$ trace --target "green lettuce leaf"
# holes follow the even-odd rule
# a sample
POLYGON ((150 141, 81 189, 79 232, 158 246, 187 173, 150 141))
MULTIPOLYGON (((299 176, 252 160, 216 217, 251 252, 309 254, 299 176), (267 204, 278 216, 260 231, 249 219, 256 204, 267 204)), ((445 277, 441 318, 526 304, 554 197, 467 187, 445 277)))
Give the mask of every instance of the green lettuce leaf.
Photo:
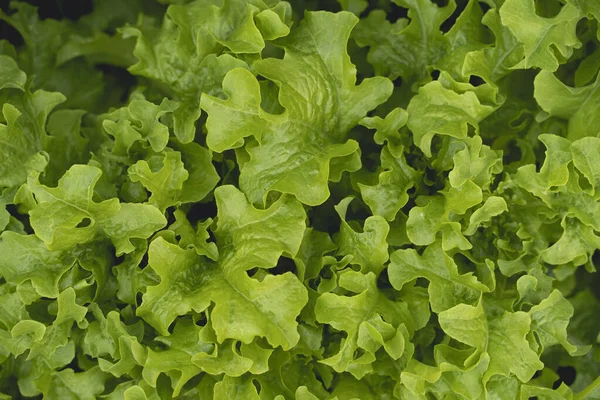
POLYGON ((581 44, 576 35, 576 26, 582 16, 576 6, 570 3, 566 4, 554 18, 543 18, 536 13, 535 2, 531 0, 506 0, 499 10, 500 16, 503 24, 509 28, 517 40, 521 42, 524 48, 524 58, 513 67, 520 68, 528 68, 535 67, 550 71, 556 71, 560 63, 571 56, 574 49, 579 48, 581 44))
POLYGON ((135 250, 130 240, 134 238, 147 238, 167 223, 164 217, 155 207, 140 204, 120 203, 118 199, 110 199, 98 203, 93 200, 93 190, 102 172, 98 168, 82 165, 75 165, 68 170, 59 181, 56 189, 41 185, 35 177, 30 177, 28 185, 35 196, 37 204, 31 212, 31 224, 36 233, 50 249, 69 249, 77 244, 92 241, 97 235, 104 234, 112 240, 118 254, 126 253, 135 250))
POLYGON ((445 332, 454 339, 478 350, 489 354, 490 364, 483 378, 486 382, 490 377, 496 374, 508 375, 513 374, 523 382, 530 380, 536 371, 544 367, 535 352, 529 346, 526 336, 530 329, 531 320, 528 314, 521 312, 486 312, 482 301, 476 306, 460 304, 439 314, 440 325, 445 332))
POLYGON ((438 61, 442 59, 449 50, 449 41, 440 30, 440 26, 452 13, 456 6, 454 1, 449 2, 445 7, 440 7, 436 4, 427 0, 393 0, 397 5, 408 8, 408 18, 399 19, 393 24, 386 20, 385 12, 378 10, 371 12, 368 17, 359 24, 353 36, 359 45, 370 47, 368 58, 370 63, 374 66, 376 73, 394 79, 400 76, 404 79, 409 80, 426 81, 430 79, 429 74, 438 61))
MULTIPOLYGON (((356 71, 346 52, 346 42, 358 19, 351 14, 308 13, 300 26, 279 43, 285 50, 284 60, 270 58, 253 63, 256 71, 279 86, 279 101, 286 111, 280 118, 266 113, 260 108, 258 86, 249 73, 242 70, 233 70, 224 80, 224 88, 231 97, 226 101, 203 95, 202 106, 209 115, 223 115, 228 109, 231 115, 240 115, 227 124, 222 124, 215 130, 208 121, 208 142, 211 146, 211 136, 218 138, 212 140, 234 146, 245 136, 253 135, 257 141, 249 141, 245 147, 251 159, 243 165, 240 177, 240 186, 254 203, 263 200, 271 190, 292 194, 305 204, 316 205, 325 201, 329 192, 327 185, 331 158, 349 156, 357 151, 357 142, 347 139, 347 133, 366 113, 389 97, 391 90, 391 83, 382 77, 368 78, 356 87, 356 71), (306 87, 304 80, 315 80, 315 84, 306 87), (234 86, 239 93, 233 94, 228 86, 234 86), (303 185, 309 179, 311 185, 303 185)), ((224 149, 217 146, 216 151, 224 149)))
POLYGON ((600 340, 597 260, 600 247, 600 141, 596 119, 600 39, 598 1, 588 0, 134 0, 64 0, 34 5, 16 0, 1 8, 0 69, 0 400, 25 398, 130 400, 205 399, 317 400, 370 399, 600 399, 600 340))
POLYGON ((358 272, 349 271, 339 275, 339 287, 358 294, 350 297, 342 296, 332 293, 325 293, 318 298, 315 307, 316 318, 319 322, 328 324, 336 330, 346 332, 347 336, 342 342, 338 353, 321 361, 339 372, 348 371, 358 379, 362 378, 365 374, 374 372, 372 364, 376 359, 375 353, 382 348, 392 359, 397 360, 406 352, 412 352, 412 347, 408 342, 409 336, 413 328, 413 322, 406 303, 396 303, 390 301, 380 294, 376 286, 375 276, 372 272, 365 275, 358 272))
POLYGON ((258 336, 265 336, 271 345, 289 348, 299 341, 295 318, 307 300, 306 290, 291 273, 275 276, 268 275, 261 281, 249 277, 246 272, 253 268, 272 268, 283 253, 292 256, 298 251, 305 227, 304 212, 300 204, 291 197, 283 197, 266 210, 258 210, 249 205, 241 192, 230 186, 224 186, 215 192, 219 211, 217 228, 215 235, 219 249, 219 262, 200 257, 194 250, 184 250, 160 238, 152 242, 149 251, 149 263, 161 278, 161 284, 147 288, 137 313, 152 325, 163 335, 168 335, 168 327, 177 316, 185 314, 193 309, 197 312, 205 311, 213 301, 215 306, 210 315, 219 343, 227 338, 236 339, 248 343, 258 336))

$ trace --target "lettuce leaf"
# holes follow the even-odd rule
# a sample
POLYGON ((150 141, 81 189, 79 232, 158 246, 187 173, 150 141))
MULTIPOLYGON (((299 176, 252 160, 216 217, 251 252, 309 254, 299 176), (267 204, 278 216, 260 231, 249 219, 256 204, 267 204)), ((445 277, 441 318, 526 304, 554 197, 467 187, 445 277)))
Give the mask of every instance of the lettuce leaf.
POLYGON ((600 399, 600 347, 598 255, 600 250, 600 145, 598 110, 600 7, 592 0, 147 0, 65 0, 58 2, 12 2, 0 12, 0 248, 0 399, 18 398, 136 400, 195 399, 322 400, 369 399, 600 399))

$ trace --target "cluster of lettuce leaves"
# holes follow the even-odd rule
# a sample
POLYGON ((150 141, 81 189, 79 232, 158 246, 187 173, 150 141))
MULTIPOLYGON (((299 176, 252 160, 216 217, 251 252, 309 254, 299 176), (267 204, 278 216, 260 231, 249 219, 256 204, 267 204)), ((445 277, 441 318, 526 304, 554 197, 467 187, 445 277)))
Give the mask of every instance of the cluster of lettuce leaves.
POLYGON ((20 40, 0 42, 0 399, 39 397, 46 399, 269 399, 600 399, 600 280, 596 271, 600 238, 600 2, 593 0, 345 0, 335 1, 223 0, 96 0, 93 10, 77 19, 41 19, 33 5, 15 1, 0 18, 20 40))

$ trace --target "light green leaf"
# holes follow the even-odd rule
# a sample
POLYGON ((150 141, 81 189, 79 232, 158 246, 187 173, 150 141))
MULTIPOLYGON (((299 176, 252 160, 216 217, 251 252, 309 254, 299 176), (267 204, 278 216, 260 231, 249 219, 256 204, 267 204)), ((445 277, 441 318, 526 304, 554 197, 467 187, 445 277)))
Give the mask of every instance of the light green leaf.
POLYGON ((571 148, 572 157, 574 166, 582 173, 596 191, 600 190, 600 139, 591 137, 586 137, 573 142, 571 148))
POLYGON ((8 56, 4 55, 0 55, 0 90, 5 89, 19 89, 25 91, 24 87, 26 82, 27 77, 25 73, 19 69, 17 64, 14 59, 8 56))
POLYGON ((586 263, 600 246, 600 236, 597 235, 592 227, 585 225, 576 219, 565 217, 560 224, 563 229, 562 235, 553 245, 542 251, 542 259, 546 262, 553 265, 563 265, 571 262, 575 265, 582 265, 586 263))
POLYGON ((372 364, 376 359, 375 353, 382 348, 395 360, 401 357, 409 346, 409 333, 413 328, 413 322, 406 303, 392 302, 379 293, 376 283, 376 276, 370 272, 366 275, 353 271, 341 273, 338 283, 340 287, 357 294, 350 297, 337 295, 332 293, 325 293, 318 298, 315 307, 316 318, 319 322, 328 324, 337 330, 347 332, 347 337, 342 341, 340 351, 333 356, 321 361, 333 368, 338 372, 348 371, 358 379, 374 371, 372 364), (355 355, 359 348, 365 353, 360 356, 355 355))
POLYGON ((148 355, 144 362, 144 366, 142 374, 145 381, 152 387, 157 387, 157 381, 160 374, 165 374, 170 378, 173 391, 173 396, 178 396, 184 385, 192 378, 201 373, 202 370, 192 362, 192 357, 197 353, 210 351, 213 347, 213 344, 204 342, 199 338, 201 328, 197 326, 190 320, 180 320, 176 324, 172 334, 168 336, 158 336, 155 340, 159 343, 163 344, 166 348, 148 349, 148 355))
POLYGON ((477 136, 452 143, 454 148, 462 148, 452 155, 453 167, 448 175, 448 179, 451 186, 458 189, 470 180, 479 187, 484 190, 488 190, 491 184, 495 174, 500 174, 502 171, 502 160, 500 152, 492 150, 489 146, 482 144, 482 138, 477 136))
POLYGON ((256 387, 253 384, 251 379, 247 377, 237 378, 226 376, 214 386, 214 399, 237 399, 260 400, 256 387))
POLYGON ((496 375, 491 377, 486 384, 486 393, 489 399, 498 400, 517 398, 520 392, 521 386, 519 380, 514 376, 508 376, 496 375))
POLYGON ((113 241, 118 254, 134 251, 134 247, 129 240, 133 238, 146 238, 166 224, 165 218, 155 207, 140 204, 121 203, 115 198, 98 203, 92 200, 94 188, 100 177, 102 171, 97 168, 83 165, 73 165, 60 180, 56 189, 41 185, 37 179, 30 177, 28 186, 35 195, 38 204, 30 213, 32 226, 36 233, 50 249, 69 249, 77 244, 91 241, 99 234, 104 233, 113 241))
POLYGON ((4 230, 8 225, 10 221, 11 217, 10 213, 7 211, 6 206, 14 202, 14 198, 16 191, 11 188, 7 188, 0 192, 0 232, 4 231, 4 230))
POLYGON ((491 218, 508 211, 508 207, 506 202, 503 198, 495 196, 490 196, 481 207, 471 214, 468 227, 464 232, 465 235, 473 235, 482 224, 491 220, 491 218))
MULTIPOLYGON (((375 185, 367 185, 362 183, 358 183, 362 198, 374 214, 384 217, 387 221, 393 221, 400 210, 408 201, 408 197, 407 191, 414 186, 421 174, 406 163, 404 147, 395 147, 391 143, 382 149, 381 154, 381 165, 384 170, 378 175, 378 183, 375 185)), ((375 136, 377 141, 377 135, 381 132, 379 129, 375 136)))
POLYGON ((584 224, 592 227, 596 230, 600 229, 597 219, 600 214, 600 206, 592 195, 581 187, 579 177, 573 166, 560 167, 558 175, 560 179, 557 181, 555 177, 547 172, 552 170, 556 160, 560 160, 560 156, 564 157, 562 163, 566 164, 570 163, 571 153, 567 147, 569 142, 562 138, 562 144, 558 147, 549 145, 544 164, 537 174, 535 165, 530 164, 519 168, 513 179, 516 184, 543 201, 544 212, 549 215, 566 217, 567 215, 578 219, 584 224), (560 186, 550 186, 547 181, 563 184, 560 186), (564 176, 565 171, 568 171, 568 177, 564 176))
POLYGON ((21 355, 31 347, 43 340, 46 330, 46 326, 40 322, 28 319, 18 322, 9 332, 5 331, 0 331, 0 344, 7 353, 12 353, 14 357, 21 355))
POLYGON ((434 81, 420 88, 418 94, 411 99, 407 109, 409 116, 407 125, 414 135, 414 142, 428 157, 432 157, 431 148, 431 142, 435 135, 444 135, 462 139, 467 138, 469 124, 475 129, 476 134, 479 130, 479 122, 493 112, 493 107, 482 104, 474 92, 470 91, 460 94, 444 88, 439 81, 434 81))
POLYGON ((251 72, 242 68, 235 68, 226 75, 223 81, 223 91, 229 98, 225 100, 205 95, 202 96, 200 106, 209 114, 206 125, 208 131, 207 144, 213 151, 220 152, 243 145, 243 138, 254 135, 259 142, 263 134, 269 131, 269 123, 280 123, 285 121, 285 117, 269 114, 261 109, 261 96, 259 83, 251 72))
POLYGON ((157 105, 144 99, 141 95, 139 98, 135 98, 125 107, 120 108, 108 114, 102 115, 103 121, 102 125, 105 131, 115 138, 115 142, 113 154, 121 156, 128 156, 131 146, 137 141, 147 141, 150 145, 153 151, 159 152, 165 149, 169 139, 169 128, 160 121, 161 117, 172 113, 179 108, 179 104, 166 98, 162 100, 161 104, 157 105))
POLYGON ((315 229, 309 227, 305 231, 303 239, 299 250, 294 260, 298 268, 298 276, 301 281, 316 278, 323 267, 324 262, 323 260, 324 254, 334 251, 337 247, 327 233, 314 230, 315 229))
POLYGON ((254 16, 256 25, 264 39, 269 40, 274 40, 288 35, 290 31, 290 28, 287 24, 286 17, 289 17, 291 13, 291 7, 286 3, 282 2, 277 4, 278 10, 265 9, 254 16))
POLYGON ((523 59, 513 67, 518 68, 528 68, 535 67, 550 71, 556 71, 560 63, 571 56, 574 49, 579 48, 581 44, 576 35, 576 26, 582 16, 579 10, 572 3, 567 3, 554 18, 540 17, 536 12, 534 0, 506 0, 499 10, 502 23, 509 28, 515 37, 523 44, 525 53, 523 59))
POLYGON ((595 110, 597 102, 600 101, 598 87, 600 84, 600 78, 594 82, 586 86, 575 88, 570 87, 564 84, 550 72, 543 70, 536 77, 534 81, 534 95, 536 100, 542 109, 551 115, 569 120, 568 121, 568 138, 573 141, 588 136, 597 136, 599 132, 595 110))
POLYGON ((16 293, 4 293, 0 295, 0 327, 9 331, 20 321, 30 319, 29 314, 25 307, 25 303, 20 299, 19 294, 15 292, 16 293))
POLYGON ((507 375, 511 373, 517 376, 523 383, 531 379, 536 371, 543 368, 543 364, 529 345, 526 336, 530 329, 531 321, 529 315, 523 312, 510 313, 506 311, 497 315, 485 310, 481 301, 475 306, 464 304, 459 304, 450 309, 441 312, 439 318, 442 329, 450 336, 459 341, 475 348, 479 351, 489 353, 490 363, 484 377, 485 382, 495 374, 507 375))
POLYGON ((462 68, 462 74, 465 76, 474 75, 479 76, 491 85, 495 85, 502 78, 510 73, 513 67, 523 59, 524 51, 523 47, 513 34, 510 29, 503 25, 497 9, 494 8, 487 11, 481 20, 481 23, 487 26, 493 32, 495 39, 494 45, 481 50, 472 51, 466 54, 462 68))
POLYGON ((190 143, 185 145, 172 145, 173 148, 181 153, 181 158, 189 175, 188 179, 184 181, 180 197, 181 203, 193 203, 203 200, 216 186, 220 178, 212 162, 212 155, 210 151, 203 147, 195 143, 190 143))
POLYGON ((414 249, 398 250, 391 255, 388 273, 391 284, 397 290, 401 290, 406 283, 421 277, 425 278, 430 282, 428 287, 429 301, 434 312, 438 313, 463 303, 468 304, 475 304, 478 300, 481 293, 489 292, 489 288, 477 280, 472 272, 459 274, 457 266, 453 259, 442 250, 440 244, 436 243, 427 247, 421 257, 414 249))
MULTIPOLYGON (((101 370, 117 377, 132 373, 135 367, 146 364, 148 351, 140 344, 144 330, 141 322, 127 326, 121 321, 118 313, 114 311, 110 311, 105 319, 99 319, 99 323, 93 327, 91 325, 85 338, 90 351, 98 352, 98 363, 101 370)), ((96 310, 95 314, 97 317, 102 311, 96 310)))
POLYGON ((445 196, 445 206, 448 212, 463 215, 471 208, 479 204, 483 201, 483 194, 480 187, 470 180, 461 185, 456 187, 451 187, 441 193, 445 196))
MULTIPOLYGON (((460 198, 450 196, 446 199, 437 195, 437 197, 420 198, 426 204, 423 206, 416 206, 411 209, 406 225, 406 229, 407 235, 411 242, 417 245, 429 245, 435 242, 437 233, 442 232, 441 248, 446 252, 455 248, 466 250, 472 248, 472 244, 467 240, 461 231, 462 227, 460 223, 452 220, 449 217, 451 210, 446 203, 448 202, 457 207, 460 205, 460 198)), ((470 181, 469 187, 474 190, 467 194, 469 195, 467 206, 470 207, 481 202, 481 191, 475 188, 479 188, 470 181)))
POLYGON ((549 296, 537 305, 533 306, 529 312, 532 323, 532 329, 536 334, 539 340, 543 350, 555 344, 559 344, 571 354, 575 355, 577 353, 581 354, 587 352, 588 349, 578 347, 569 342, 567 338, 567 328, 570 319, 573 315, 574 311, 572 306, 559 290, 555 289, 549 296))
POLYGON ((257 336, 265 336, 271 345, 288 349, 299 340, 295 319, 307 300, 306 290, 292 273, 276 276, 268 275, 261 281, 248 277, 246 271, 255 267, 272 268, 283 253, 293 256, 298 251, 305 227, 305 215, 301 205, 294 199, 285 195, 266 210, 258 210, 249 205, 243 194, 232 186, 222 186, 215 193, 218 209, 218 223, 215 235, 219 253, 219 263, 199 257, 195 251, 182 249, 159 238, 152 242, 149 252, 149 264, 161 278, 161 284, 147 288, 137 313, 153 326, 164 336, 168 336, 168 327, 175 318, 192 310, 203 312, 213 300, 215 306, 211 314, 211 320, 219 342, 229 338, 249 343, 257 336))
MULTIPOLYGON (((368 2, 365 0, 338 0, 338 2, 341 6, 344 11, 348 11, 353 13, 358 16, 368 7, 368 2)), ((297 396, 298 398, 298 393, 297 396)))
POLYGON ((72 252, 50 251, 44 243, 34 235, 22 235, 6 230, 0 237, 0 253, 4 255, 0 259, 0 275, 8 282, 19 285, 29 280, 40 296, 55 298, 59 295, 58 284, 60 278, 75 264, 75 257, 72 252))
POLYGON ((179 203, 179 198, 183 188, 184 182, 188 179, 189 174, 181 160, 181 153, 174 151, 168 151, 162 156, 157 156, 151 157, 148 161, 142 160, 128 168, 128 175, 133 182, 139 182, 148 190, 153 193, 149 199, 149 203, 155 206, 163 212, 169 207, 179 203))
POLYGON ((213 242, 209 242, 210 235, 207 229, 211 225, 213 221, 209 219, 202 223, 198 223, 195 231, 185 214, 180 208, 174 211, 175 222, 168 227, 178 236, 180 236, 179 245, 184 248, 193 248, 198 255, 204 255, 217 262, 219 255, 217 245, 213 242))
POLYGON ((387 141, 390 146, 396 145, 400 138, 399 129, 405 126, 408 119, 408 114, 403 108, 395 108, 389 113, 383 119, 377 116, 375 117, 366 117, 361 120, 360 124, 370 129, 375 129, 374 139, 375 143, 382 145, 387 141))
POLYGON ((468 345, 482 351, 487 351, 488 338, 486 334, 487 328, 487 319, 480 301, 477 306, 473 306, 466 304, 459 304, 447 310, 442 311, 439 316, 440 325, 445 332, 449 334, 452 338, 468 345))
POLYGON ((546 158, 540 172, 540 178, 546 182, 546 189, 550 190, 555 186, 562 186, 566 185, 569 178, 569 170, 568 166, 572 159, 572 155, 570 151, 571 143, 567 140, 558 136, 549 134, 542 134, 537 138, 546 146, 546 158))
MULTIPOLYGON (((28 359, 36 359, 43 363, 50 363, 57 353, 60 353, 60 349, 64 349, 68 348, 69 341, 74 323, 77 323, 79 328, 87 328, 87 321, 84 319, 87 313, 87 308, 79 305, 75 301, 76 294, 74 289, 70 287, 61 292, 58 296, 56 303, 58 311, 55 319, 51 326, 46 327, 43 338, 30 346, 28 359)), ((70 358, 74 357, 71 354, 70 358)))
POLYGON ((442 59, 449 49, 449 43, 439 27, 452 13, 456 6, 453 0, 447 6, 441 7, 428 0, 393 0, 398 6, 409 8, 408 19, 402 18, 392 24, 386 19, 386 14, 381 10, 375 10, 359 24, 353 36, 361 47, 370 46, 368 60, 374 66, 376 74, 394 79, 400 76, 407 80, 426 81, 430 79, 429 74, 438 61, 442 59))
MULTIPOLYGON (((199 102, 202 92, 214 95, 220 94, 221 82, 228 71, 236 67, 243 68, 247 67, 245 62, 226 54, 217 57, 221 45, 228 47, 233 53, 259 53, 264 47, 264 40, 252 17, 261 10, 253 5, 241 0, 230 0, 223 4, 216 4, 212 1, 197 1, 184 5, 173 5, 168 8, 165 18, 160 28, 154 27, 149 20, 143 20, 140 27, 126 27, 121 30, 125 37, 137 37, 137 42, 133 53, 140 61, 128 69, 134 74, 141 75, 165 84, 174 92, 181 104, 180 108, 174 113, 174 129, 176 137, 183 143, 190 143, 195 135, 195 123, 200 116, 199 102)), ((270 28, 278 27, 276 35, 281 33, 281 25, 272 20, 267 25, 270 28)), ((265 25, 263 20, 258 26, 265 25)), ((274 16, 269 14, 271 20, 274 16)))
MULTIPOLYGON (((255 342, 248 344, 242 343, 241 345, 235 340, 226 340, 223 344, 214 346, 214 350, 210 353, 207 351, 199 352, 193 355, 192 362, 204 371, 210 374, 218 375, 223 373, 228 376, 238 377, 247 372, 254 374, 262 374, 268 371, 268 362, 273 350, 263 348, 255 342)), ((210 339, 201 339, 216 342, 216 338, 212 332, 210 339)))
POLYGON ((455 394, 474 399, 484 395, 485 387, 483 378, 490 364, 490 358, 488 354, 481 355, 472 366, 462 367, 471 361, 471 350, 458 350, 442 345, 436 346, 435 353, 436 361, 442 371, 442 375, 439 384, 440 392, 450 396, 455 394))
MULTIPOLYGON (((294 194, 301 202, 311 205, 322 204, 330 194, 327 185, 331 158, 348 156, 356 152, 358 146, 355 141, 346 139, 348 131, 359 122, 368 110, 372 109, 389 97, 392 87, 389 81, 380 77, 366 79, 356 87, 356 70, 346 51, 346 45, 351 30, 357 22, 356 17, 349 13, 332 14, 320 12, 307 14, 300 26, 287 37, 278 42, 286 51, 283 60, 270 58, 255 62, 256 72, 279 85, 279 101, 286 110, 283 121, 273 122, 271 117, 260 117, 266 114, 257 107, 259 97, 257 84, 251 82, 250 75, 245 73, 244 84, 235 88, 244 92, 230 95, 230 101, 238 109, 250 109, 244 121, 236 121, 236 125, 223 124, 219 127, 222 131, 209 130, 208 136, 228 137, 227 143, 237 143, 241 134, 254 136, 258 141, 249 141, 245 148, 251 158, 241 167, 240 186, 252 202, 263 201, 270 190, 294 194), (251 126, 253 131, 238 132, 239 126, 251 126), (315 81, 310 85, 304 85, 306 80, 315 81)), ((214 106, 222 103, 207 98, 209 115, 215 112, 214 106)), ((241 75, 241 71, 231 71, 234 76, 241 75)))
POLYGON ((237 348, 239 342, 227 340, 222 345, 215 347, 213 353, 204 352, 193 354, 192 362, 202 370, 214 375, 222 374, 223 373, 227 376, 238 377, 249 371, 253 365, 253 360, 239 354, 240 352, 237 348))
POLYGON ((105 386, 105 381, 107 377, 99 368, 94 367, 82 372, 75 372, 69 368, 53 373, 51 380, 48 384, 47 390, 44 393, 44 398, 51 400, 58 400, 68 398, 75 398, 83 400, 95 400, 99 395, 103 393, 105 386))
POLYGON ((489 365, 490 360, 489 355, 484 354, 480 357, 470 357, 473 350, 457 350, 441 343, 435 347, 434 354, 436 366, 430 366, 412 359, 406 369, 400 373, 404 391, 400 395, 409 398, 418 398, 424 392, 430 393, 439 398, 460 398, 475 399, 484 396, 484 384, 483 377, 489 365))
POLYGON ((337 253, 342 256, 351 255, 353 258, 350 263, 360 265, 364 273, 372 272, 378 275, 384 267, 384 264, 389 260, 388 245, 386 240, 389 232, 389 225, 381 216, 371 216, 366 219, 362 231, 358 232, 351 227, 346 220, 346 214, 348 206, 353 199, 352 197, 348 197, 335 206, 337 212, 341 220, 340 232, 337 238, 338 248, 337 253))
POLYGON ((469 74, 463 74, 467 54, 484 49, 486 40, 489 40, 489 32, 485 27, 482 20, 483 12, 477 1, 466 1, 465 7, 457 17, 451 28, 444 36, 445 39, 448 43, 448 48, 443 58, 436 63, 437 69, 449 73, 452 77, 457 78, 463 76, 468 79, 469 74))
POLYGON ((65 101, 65 97, 59 93, 52 93, 39 90, 32 94, 26 92, 21 100, 18 108, 9 103, 4 103, 2 108, 3 118, 7 124, 0 123, 0 153, 3 161, 0 165, 0 186, 8 187, 17 186, 25 182, 30 172, 42 172, 48 162, 48 155, 43 152, 48 138, 46 132, 46 121, 51 110, 59 104, 65 101))

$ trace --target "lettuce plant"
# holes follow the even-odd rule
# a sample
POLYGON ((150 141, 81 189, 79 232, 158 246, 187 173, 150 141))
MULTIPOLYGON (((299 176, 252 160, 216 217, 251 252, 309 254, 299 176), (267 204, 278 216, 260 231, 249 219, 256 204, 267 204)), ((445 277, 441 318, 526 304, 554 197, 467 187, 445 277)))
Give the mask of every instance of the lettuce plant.
POLYGON ((0 13, 3 38, 0 47, 0 399, 262 399, 268 400, 361 399, 600 399, 600 280, 596 271, 600 258, 600 41, 600 8, 595 0, 290 0, 97 0, 80 15, 63 16, 67 1, 50 17, 26 2, 13 2, 0 13))

